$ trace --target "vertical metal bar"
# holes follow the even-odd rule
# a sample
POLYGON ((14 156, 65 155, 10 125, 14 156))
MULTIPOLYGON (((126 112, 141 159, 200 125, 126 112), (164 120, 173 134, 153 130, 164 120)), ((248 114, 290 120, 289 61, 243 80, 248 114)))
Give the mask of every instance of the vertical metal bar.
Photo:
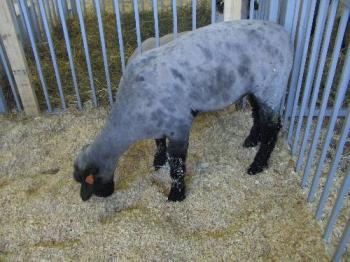
POLYGON ((336 251, 332 259, 333 262, 338 262, 340 261, 342 256, 345 251, 348 241, 349 243, 350 237, 350 218, 349 218, 344 230, 340 241, 336 251))
POLYGON ((348 114, 343 127, 340 139, 337 146, 336 153, 332 161, 331 167, 328 173, 327 179, 324 188, 323 192, 321 196, 316 215, 317 219, 320 219, 324 208, 330 193, 330 190, 332 186, 334 177, 339 163, 341 158, 342 153, 349 133, 350 127, 350 108, 349 106, 348 114))
POLYGON ((105 75, 106 78, 108 95, 110 104, 112 105, 113 103, 113 97, 112 93, 110 76, 109 69, 107 53, 107 51, 104 34, 103 23, 102 19, 101 14, 100 0, 94 0, 97 13, 98 24, 99 28, 99 32, 102 50, 103 61, 104 65, 105 75))
POLYGON ((293 19, 292 30, 291 39, 294 44, 295 40, 295 37, 297 29, 297 27, 299 16, 299 12, 301 4, 301 0, 296 0, 295 5, 293 19))
POLYGON ((342 73, 340 82, 336 97, 336 99, 333 111, 330 122, 329 123, 325 141, 324 142, 321 155, 318 164, 315 176, 320 177, 323 170, 324 162, 325 161, 328 149, 331 142, 333 133, 337 118, 338 114, 338 112, 341 106, 344 99, 349 82, 350 78, 350 45, 349 43, 346 59, 342 73))
MULTIPOLYGON (((38 27, 41 39, 44 41, 44 27, 42 19, 40 12, 38 1, 40 0, 35 0, 34 4, 35 10, 38 9, 36 12, 36 19, 38 23, 38 27)), ((49 29, 51 25, 49 23, 49 29)))
MULTIPOLYGON (((216 0, 211 0, 211 22, 212 24, 215 23, 216 7, 216 0)), ((255 0, 250 0, 253 1, 255 0)))
POLYGON ((138 2, 137 0, 133 0, 134 13, 135 17, 136 28, 137 44, 137 49, 139 56, 142 52, 142 45, 141 41, 140 24, 139 13, 138 6, 138 2))
POLYGON ((89 50, 86 33, 83 15, 82 16, 82 11, 80 3, 80 0, 76 0, 77 9, 80 26, 82 37, 83 44, 85 55, 88 72, 90 85, 91 86, 92 96, 93 105, 96 106, 97 106, 96 90, 95 87, 93 77, 93 73, 90 58, 89 50))
POLYGON ((125 71, 125 58, 124 49, 122 32, 121 27, 121 23, 119 5, 118 0, 113 0, 115 13, 116 17, 117 33, 118 37, 119 51, 121 60, 122 70, 123 75, 125 71))
POLYGON ((308 18, 308 13, 310 9, 310 1, 304 1, 303 4, 301 13, 300 24, 298 32, 297 44, 296 46, 293 64, 293 68, 289 87, 289 91, 287 99, 287 105, 284 113, 284 117, 283 126, 287 127, 288 120, 290 116, 292 108, 295 91, 298 81, 298 77, 301 65, 302 57, 302 50, 304 45, 305 37, 306 26, 308 18))
POLYGON ((72 77, 74 87, 77 100, 77 105, 80 110, 82 109, 82 105, 79 90, 76 74, 74 62, 72 53, 71 49, 71 45, 69 36, 63 8, 61 1, 59 1, 58 4, 58 9, 62 27, 68 56, 72 77))
MULTIPOLYGON (((254 19, 254 1, 256 0, 250 0, 249 13, 249 19, 254 19)), ((213 0, 212 0, 212 2, 216 2, 213 0)), ((215 5, 214 3, 214 7, 215 9, 215 5)))
POLYGON ((51 26, 53 23, 53 18, 51 12, 50 0, 46 0, 45 3, 45 9, 48 17, 49 25, 51 26))
POLYGON ((86 15, 86 0, 80 0, 83 2, 81 3, 83 14, 86 15))
POLYGON ((26 26, 24 17, 22 9, 21 9, 19 5, 20 17, 21 21, 23 30, 25 37, 25 38, 27 41, 29 37, 28 34, 27 28, 26 26))
MULTIPOLYGON (((295 16, 296 9, 295 9, 298 2, 301 2, 298 0, 287 0, 287 2, 285 6, 286 11, 285 9, 284 25, 285 29, 290 33, 290 39, 293 43, 292 45, 294 48, 294 42, 292 34, 293 26, 293 20, 295 16)), ((280 115, 282 118, 283 114, 284 109, 285 111, 285 106, 287 93, 288 87, 284 90, 283 94, 281 102, 282 100, 282 102, 280 106, 280 115)))
POLYGON ((263 15, 264 5, 265 1, 264 3, 265 0, 259 0, 259 20, 263 19, 263 15))
POLYGON ((39 6, 41 14, 43 21, 45 33, 47 38, 51 57, 53 65, 57 84, 60 97, 61 103, 63 110, 66 110, 66 105, 63 92, 61 79, 57 62, 57 59, 52 39, 47 20, 45 7, 43 3, 43 0, 39 0, 39 6))
POLYGON ((28 32, 29 37, 31 44, 31 45, 35 59, 36 65, 38 71, 39 77, 44 94, 45 99, 48 111, 48 112, 52 112, 52 109, 50 100, 48 95, 46 82, 43 75, 41 64, 34 37, 31 25, 26 7, 25 0, 19 0, 20 6, 22 10, 24 17, 23 17, 25 21, 28 32))
POLYGON ((21 42, 24 47, 28 40, 27 32, 25 27, 23 27, 22 21, 23 21, 22 17, 19 15, 18 14, 17 18, 16 18, 19 23, 18 29, 19 31, 19 33, 21 37, 21 42))
MULTIPOLYGON (((291 144, 294 131, 294 128, 296 113, 298 110, 298 104, 300 96, 302 81, 303 83, 303 79, 307 57, 309 44, 310 44, 310 38, 313 21, 315 8, 316 4, 316 0, 312 0, 311 5, 311 11, 309 15, 306 32, 306 38, 303 50, 301 65, 299 73, 298 80, 295 93, 293 106, 292 109, 292 113, 289 125, 288 135, 287 140, 289 144, 291 144)), ((292 151, 292 155, 294 155, 296 151, 292 151)))
POLYGON ((71 6, 73 17, 76 16, 77 12, 77 7, 75 1, 76 0, 71 0, 70 3, 71 1, 71 6))
POLYGON ((158 0, 152 0, 153 4, 153 9, 154 21, 155 33, 156 43, 156 47, 159 47, 160 45, 160 40, 159 29, 158 12, 158 0))
POLYGON ((261 17, 262 3, 263 0, 259 0, 258 8, 257 13, 257 19, 259 19, 260 21, 261 17))
MULTIPOLYGON (((64 2, 64 4, 66 8, 67 13, 67 17, 70 17, 71 11, 71 0, 63 0, 64 2)), ((57 0, 59 1, 61 0, 57 0)))
POLYGON ((172 0, 172 4, 173 18, 173 38, 176 39, 177 37, 177 30, 178 32, 177 25, 177 11, 176 0, 172 0))
POLYGON ((50 14, 48 15, 50 15, 52 19, 51 23, 54 24, 56 24, 57 20, 55 7, 54 2, 53 0, 47 0, 48 4, 47 2, 47 10, 50 14))
POLYGON ((4 95, 2 86, 0 84, 0 114, 3 114, 7 112, 8 110, 8 108, 5 97, 4 95))
POLYGON ((103 0, 99 0, 100 4, 100 10, 103 17, 105 13, 105 1, 103 0))
POLYGON ((37 14, 35 4, 33 0, 30 0, 31 6, 30 11, 32 19, 35 32, 36 32, 37 38, 39 42, 42 41, 42 38, 39 24, 38 20, 38 16, 40 16, 37 14))
POLYGON ((56 2, 57 1, 53 0, 48 1, 50 2, 50 10, 51 10, 54 22, 58 22, 58 16, 57 11, 56 2))
MULTIPOLYGON (((342 208, 344 199, 346 196, 350 187, 350 165, 349 167, 346 174, 344 178, 339 192, 335 203, 332 209, 332 211, 326 227, 326 229, 323 237, 327 241, 329 241, 332 230, 342 208)), ((325 187, 320 200, 317 212, 319 212, 321 218, 321 216, 323 211, 326 203, 327 202, 334 177, 334 173, 330 173, 326 181, 330 183, 326 183, 325 187)))
MULTIPOLYGON (((309 176, 316 152, 317 147, 321 133, 321 130, 327 107, 328 100, 331 90, 337 64, 340 52, 342 42, 345 31, 347 20, 349 16, 349 10, 344 10, 338 29, 337 35, 333 52, 331 65, 328 74, 322 99, 320 112, 318 118, 317 125, 313 135, 313 139, 308 156, 302 180, 302 186, 305 186, 307 182, 309 176)), ((315 175, 314 179, 318 179, 316 175, 315 175)))
POLYGON ((270 1, 273 1, 271 0, 267 0, 265 1, 264 16, 264 20, 268 20, 269 12, 269 7, 270 1))
POLYGON ((68 11, 67 3, 66 0, 55 0, 57 1, 61 1, 62 2, 64 11, 65 19, 67 19, 68 11))
MULTIPOLYGON (((306 80, 304 87, 302 101, 296 131, 292 148, 292 153, 294 156, 299 145, 299 140, 300 133, 304 119, 304 113, 309 101, 312 83, 313 83, 316 66, 318 61, 319 53, 325 25, 327 12, 329 4, 329 0, 325 0, 321 2, 319 11, 317 17, 316 26, 312 43, 312 47, 311 54, 309 59, 309 63, 306 80)), ((302 162, 300 160, 297 166, 297 169, 299 172, 302 162)))
POLYGON ((266 0, 261 0, 261 20, 264 20, 265 12, 265 10, 266 0))
POLYGON ((55 0, 50 0, 51 4, 52 10, 51 10, 53 14, 54 23, 56 24, 59 20, 58 15, 59 17, 58 11, 57 4, 55 0))
MULTIPOLYGON (((192 0, 192 30, 194 31, 196 28, 197 27, 196 22, 196 7, 197 5, 196 0, 192 0)), ((175 1, 176 3, 176 0, 172 0, 175 1)))
POLYGON ((279 0, 270 0, 269 13, 269 20, 277 23, 278 19, 279 7, 279 0))
POLYGON ((14 4, 14 2, 10 1, 9 0, 9 5, 11 14, 15 19, 16 23, 14 24, 16 32, 17 32, 20 39, 20 41, 23 45, 25 42, 25 35, 22 30, 23 29, 19 26, 19 22, 20 18, 17 16, 16 11, 14 4))
POLYGON ((327 59, 327 55, 332 33, 335 19, 338 6, 340 0, 334 0, 331 4, 329 15, 325 32, 324 36, 322 49, 316 76, 316 79, 313 88, 312 99, 311 97, 310 108, 307 123, 304 133, 302 144, 299 152, 299 156, 297 162, 296 170, 299 171, 302 167, 304 159, 304 156, 309 137, 310 130, 313 122, 314 113, 316 106, 317 101, 323 74, 325 64, 327 59))
POLYGON ((295 8, 297 0, 287 0, 285 7, 285 12, 284 22, 284 26, 286 29, 290 34, 292 33, 293 23, 293 18, 295 10, 295 8))
POLYGON ((66 1, 62 0, 53 0, 55 3, 57 7, 58 5, 58 1, 60 1, 62 5, 65 17, 66 17, 66 13, 64 12, 66 12, 65 7, 66 9, 65 4, 64 2, 66 1))
POLYGON ((261 3, 261 20, 264 20, 265 18, 266 4, 266 0, 262 0, 261 3))
MULTIPOLYGON (((42 20, 41 19, 40 11, 39 9, 39 5, 38 7, 38 11, 36 11, 36 7, 34 4, 35 12, 35 16, 38 23, 38 29, 40 33, 40 37, 41 36, 41 32, 45 33, 44 32, 44 25, 42 20)), ((39 2, 37 1, 36 1, 37 3, 39 2)))
POLYGON ((1 42, 0 45, 0 60, 2 64, 5 71, 5 73, 9 82, 12 93, 15 101, 16 107, 18 111, 22 111, 22 108, 19 97, 18 96, 15 83, 13 77, 11 73, 11 70, 7 61, 3 48, 1 42))

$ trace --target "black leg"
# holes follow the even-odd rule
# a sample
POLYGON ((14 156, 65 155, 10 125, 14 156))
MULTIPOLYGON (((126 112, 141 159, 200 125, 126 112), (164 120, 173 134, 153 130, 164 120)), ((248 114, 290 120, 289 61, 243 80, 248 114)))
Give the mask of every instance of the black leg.
POLYGON ((280 121, 279 117, 275 115, 269 110, 259 110, 260 115, 261 135, 261 143, 260 148, 255 157, 254 161, 248 169, 248 174, 253 175, 263 171, 263 169, 267 167, 268 161, 277 141, 278 133, 281 127, 280 121))
POLYGON ((260 124, 259 110, 259 106, 254 96, 250 95, 249 96, 249 101, 252 107, 253 126, 250 131, 250 133, 246 139, 245 140, 243 144, 244 147, 255 147, 261 139, 260 124))
POLYGON ((185 199, 185 183, 184 179, 186 171, 186 160, 188 145, 188 141, 178 141, 170 140, 168 150, 169 154, 170 174, 172 181, 171 189, 167 200, 174 201, 181 201, 185 199))
POLYGON ((157 170, 166 164, 167 158, 166 138, 164 136, 163 138, 155 140, 156 144, 156 152, 154 158, 153 165, 155 169, 156 170, 157 170))

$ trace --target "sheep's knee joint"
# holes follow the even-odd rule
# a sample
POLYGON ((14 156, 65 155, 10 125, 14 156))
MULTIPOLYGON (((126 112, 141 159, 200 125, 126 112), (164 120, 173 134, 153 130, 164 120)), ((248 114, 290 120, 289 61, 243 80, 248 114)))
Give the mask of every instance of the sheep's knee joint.
POLYGON ((156 152, 154 158, 153 165, 155 169, 156 170, 157 170, 166 164, 167 160, 167 153, 166 142, 166 138, 161 138, 163 139, 156 139, 156 152))

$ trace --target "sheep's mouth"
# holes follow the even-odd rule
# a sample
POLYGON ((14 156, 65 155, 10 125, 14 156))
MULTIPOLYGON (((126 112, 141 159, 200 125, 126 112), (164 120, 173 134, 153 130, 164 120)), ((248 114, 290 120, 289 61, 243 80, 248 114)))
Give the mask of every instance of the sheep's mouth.
POLYGON ((107 183, 95 183, 94 186, 94 195, 98 196, 99 197, 107 197, 114 193, 114 181, 112 180, 111 182, 107 183))
POLYGON ((94 179, 92 175, 90 176, 92 177, 88 176, 82 181, 81 186, 80 194, 82 201, 86 201, 91 198, 92 194, 93 195, 100 197, 107 197, 114 193, 114 181, 112 180, 111 182, 107 183, 102 183, 98 182, 94 179))

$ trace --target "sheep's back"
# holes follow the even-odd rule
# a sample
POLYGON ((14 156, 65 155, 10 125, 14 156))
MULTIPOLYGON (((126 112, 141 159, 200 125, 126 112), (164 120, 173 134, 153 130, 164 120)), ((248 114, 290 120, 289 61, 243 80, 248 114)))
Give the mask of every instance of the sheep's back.
POLYGON ((131 100, 141 100, 136 104, 142 104, 143 107, 157 108, 167 106, 180 113, 191 110, 208 111, 216 110, 232 104, 242 96, 248 93, 254 93, 263 99, 267 99, 266 103, 272 107, 277 107, 282 94, 287 82, 292 61, 292 49, 287 32, 280 26, 271 22, 248 20, 241 20, 214 24, 189 33, 178 39, 159 48, 146 52, 141 56, 136 58, 128 65, 125 76, 127 84, 120 89, 127 88, 131 100))

